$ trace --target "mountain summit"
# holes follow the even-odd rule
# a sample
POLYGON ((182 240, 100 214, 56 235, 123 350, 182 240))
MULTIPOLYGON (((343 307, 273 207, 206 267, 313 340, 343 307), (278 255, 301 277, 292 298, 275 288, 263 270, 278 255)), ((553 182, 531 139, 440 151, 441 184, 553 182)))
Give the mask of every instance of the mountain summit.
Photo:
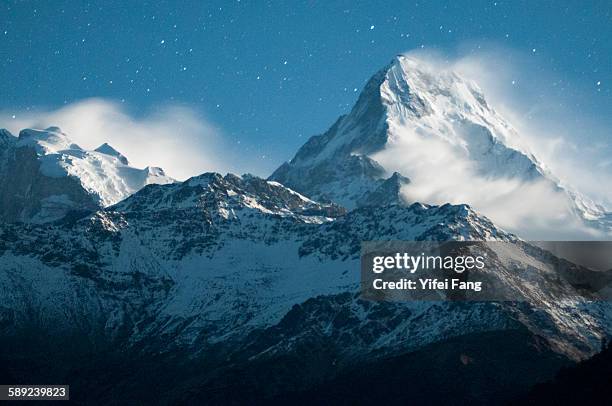
MULTIPOLYGON (((451 70, 444 69, 416 57, 399 55, 369 80, 350 113, 339 118, 324 134, 311 137, 299 150, 292 160, 280 167, 269 177, 313 199, 334 201, 350 208, 359 206, 396 171, 408 180, 401 189, 399 198, 409 204, 416 200, 436 204, 442 202, 428 200, 432 195, 443 194, 442 187, 450 182, 456 184, 482 178, 482 182, 507 181, 517 184, 542 184, 552 193, 559 195, 567 215, 601 229, 612 230, 612 216, 589 199, 563 185, 524 145, 519 134, 510 123, 490 106, 480 88, 472 81, 451 70)), ((451 201, 451 203, 468 203, 478 208, 479 197, 468 196, 465 201, 451 201)), ((509 192, 500 188, 490 193, 499 193, 501 198, 509 192)))

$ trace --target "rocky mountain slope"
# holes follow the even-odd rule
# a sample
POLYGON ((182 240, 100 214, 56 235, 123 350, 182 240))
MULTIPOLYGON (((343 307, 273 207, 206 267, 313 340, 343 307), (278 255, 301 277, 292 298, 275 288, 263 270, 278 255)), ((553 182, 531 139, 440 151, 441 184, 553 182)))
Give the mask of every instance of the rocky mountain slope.
POLYGON ((21 131, 19 137, 15 137, 6 130, 0 130, 0 219, 5 221, 46 222, 53 221, 61 218, 71 211, 92 211, 116 203, 148 184, 155 183, 163 184, 173 182, 160 168, 150 167, 139 169, 130 166, 126 158, 106 143, 91 152, 74 144, 58 127, 52 127, 45 130, 27 129, 21 131))
POLYGON ((341 207, 316 203, 276 183, 248 176, 241 178, 231 175, 205 174, 182 183, 167 185, 151 185, 116 205, 75 222, 61 222, 56 226, 2 225, 2 248, 3 308, 22 313, 9 317, 21 323, 39 320, 39 309, 50 312, 41 328, 69 327, 72 317, 93 323, 101 309, 83 313, 83 305, 110 306, 104 312, 113 316, 94 328, 104 328, 111 337, 115 329, 124 330, 133 323, 140 325, 130 340, 159 335, 158 329, 168 329, 177 341, 178 335, 188 342, 205 333, 213 341, 277 321, 296 304, 318 295, 355 292, 358 287, 358 254, 362 240, 381 238, 414 240, 483 239, 505 234, 464 206, 431 207, 420 205, 405 208, 397 207, 384 211, 369 207, 345 215, 341 207), (170 295, 154 302, 155 320, 150 320, 144 306, 161 293, 170 295), (100 296, 115 297, 122 301, 136 300, 128 308, 141 310, 130 312, 116 302, 100 300, 100 296), (130 319, 135 315, 148 318, 146 325, 130 319), (70 314, 64 319, 54 320, 51 314, 70 314), (54 300, 54 295, 69 296, 67 302, 54 300), (83 285, 66 291, 65 286, 83 285), (82 298, 77 297, 82 290, 88 293, 82 298), (8 292, 24 292, 21 297, 8 292))
MULTIPOLYGON (((52 225, 0 224, 0 335, 4 343, 17 343, 32 331, 45 331, 38 345, 78 338, 80 344, 119 349, 132 355, 189 353, 183 361, 203 358, 218 365, 210 371, 269 362, 279 357, 300 355, 306 346, 323 346, 333 365, 329 371, 382 357, 408 353, 448 338, 487 332, 520 330, 553 353, 567 360, 583 358, 597 349, 602 335, 612 334, 612 320, 608 302, 591 302, 577 293, 572 281, 555 273, 555 259, 537 248, 521 243, 464 205, 367 206, 347 213, 337 205, 317 203, 275 182, 252 177, 207 173, 180 183, 147 186, 120 203, 78 220, 66 219, 52 225), (359 259, 361 242, 369 240, 478 240, 516 241, 516 245, 495 252, 497 260, 487 276, 521 299, 519 303, 393 302, 370 302, 359 297, 359 259)), ((212 386, 216 377, 201 377, 212 386)), ((59 373, 65 374, 72 366, 64 365, 59 373)))

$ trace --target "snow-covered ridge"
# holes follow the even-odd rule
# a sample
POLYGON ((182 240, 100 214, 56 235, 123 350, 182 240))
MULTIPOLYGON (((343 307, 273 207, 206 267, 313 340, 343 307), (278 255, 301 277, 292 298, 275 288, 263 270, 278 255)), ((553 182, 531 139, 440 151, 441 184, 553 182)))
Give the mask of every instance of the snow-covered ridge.
MULTIPOLYGON (((295 304, 321 294, 334 294, 358 288, 358 260, 360 242, 369 239, 392 239, 427 240, 507 238, 506 234, 465 206, 432 207, 418 204, 410 207, 390 206, 388 210, 368 206, 348 215, 339 206, 316 203, 278 184, 254 177, 207 173, 176 184, 147 186, 122 202, 76 221, 49 225, 0 224, 0 280, 15 291, 23 292, 21 281, 39 278, 44 282, 28 293, 47 316, 44 320, 56 319, 53 328, 70 328, 71 316, 99 300, 105 311, 93 310, 80 316, 84 324, 92 325, 102 319, 108 334, 125 328, 130 319, 151 318, 133 333, 133 340, 151 340, 159 331, 176 335, 175 346, 189 343, 200 334, 219 340, 228 335, 243 335, 252 329, 277 321, 295 304), (69 291, 83 296, 67 301, 46 297, 49 291, 63 292, 66 286, 84 286, 69 291), (143 284, 132 281, 135 276, 147 278, 143 284), (136 312, 125 314, 126 302, 136 312), (18 252, 27 252, 27 258, 22 258, 18 252)), ((0 305, 20 312, 18 300, 3 294, 0 287, 0 305)))
POLYGON ((148 184, 165 184, 174 182, 161 168, 151 167, 141 169, 130 166, 127 158, 106 143, 94 150, 87 150, 72 142, 69 137, 57 127, 50 127, 46 129, 23 129, 17 139, 5 130, 2 137, 7 145, 3 152, 3 168, 0 172, 0 189, 5 196, 4 209, 0 211, 0 217, 10 221, 27 221, 42 222, 56 220, 72 210, 89 210, 114 204, 132 194, 148 184), (6 207, 10 205, 22 206, 22 210, 6 207))
POLYGON ((237 217, 237 210, 245 209, 262 213, 284 217, 295 217, 305 221, 319 223, 328 221, 345 213, 345 208, 332 204, 323 204, 315 202, 292 190, 276 182, 264 180, 248 174, 241 177, 231 174, 223 175, 216 173, 206 173, 189 179, 184 182, 167 185, 163 187, 155 186, 147 187, 108 209, 115 211, 124 212, 138 211, 142 212, 166 210, 197 209, 220 215, 226 219, 237 217))

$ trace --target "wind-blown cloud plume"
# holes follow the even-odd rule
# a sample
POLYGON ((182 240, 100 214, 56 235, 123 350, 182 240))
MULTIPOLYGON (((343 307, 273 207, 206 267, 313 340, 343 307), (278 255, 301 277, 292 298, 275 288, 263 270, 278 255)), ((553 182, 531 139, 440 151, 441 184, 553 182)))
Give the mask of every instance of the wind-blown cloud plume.
POLYGON ((484 48, 479 52, 447 60, 455 70, 478 83, 493 106, 517 129, 524 143, 564 184, 571 185, 612 210, 612 151, 610 117, 599 117, 589 112, 588 104, 593 103, 595 92, 586 84, 569 85, 567 79, 557 74, 552 69, 540 70, 533 63, 534 56, 498 46, 492 45, 484 48))
POLYGON ((418 201, 433 204, 443 204, 447 203, 460 204, 467 203, 493 220, 496 224, 525 238, 534 239, 581 239, 598 237, 598 233, 588 229, 572 214, 567 195, 555 189, 552 184, 544 180, 527 182, 514 178, 493 178, 484 176, 461 150, 441 140, 431 137, 424 137, 405 129, 395 142, 372 157, 390 171, 397 171, 410 177, 411 182, 401 190, 408 202, 418 201))

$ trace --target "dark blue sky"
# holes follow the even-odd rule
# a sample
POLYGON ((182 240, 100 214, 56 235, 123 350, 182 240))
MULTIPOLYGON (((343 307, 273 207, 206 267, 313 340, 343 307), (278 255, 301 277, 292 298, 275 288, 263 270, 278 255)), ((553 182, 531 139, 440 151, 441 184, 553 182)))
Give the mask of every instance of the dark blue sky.
POLYGON ((289 158, 308 136, 325 130, 338 116, 348 111, 365 81, 395 54, 423 46, 451 53, 469 53, 488 46, 504 47, 532 57, 530 67, 537 76, 550 74, 562 80, 542 86, 572 103, 576 114, 601 117, 604 123, 612 114, 612 1, 519 1, 305 2, 217 1, 145 2, 108 0, 99 2, 55 1, 4 1, 0 7, 0 110, 19 112, 31 108, 55 108, 90 96, 121 100, 136 116, 165 103, 183 103, 197 110, 221 128, 230 141, 241 141, 277 160, 289 158))

